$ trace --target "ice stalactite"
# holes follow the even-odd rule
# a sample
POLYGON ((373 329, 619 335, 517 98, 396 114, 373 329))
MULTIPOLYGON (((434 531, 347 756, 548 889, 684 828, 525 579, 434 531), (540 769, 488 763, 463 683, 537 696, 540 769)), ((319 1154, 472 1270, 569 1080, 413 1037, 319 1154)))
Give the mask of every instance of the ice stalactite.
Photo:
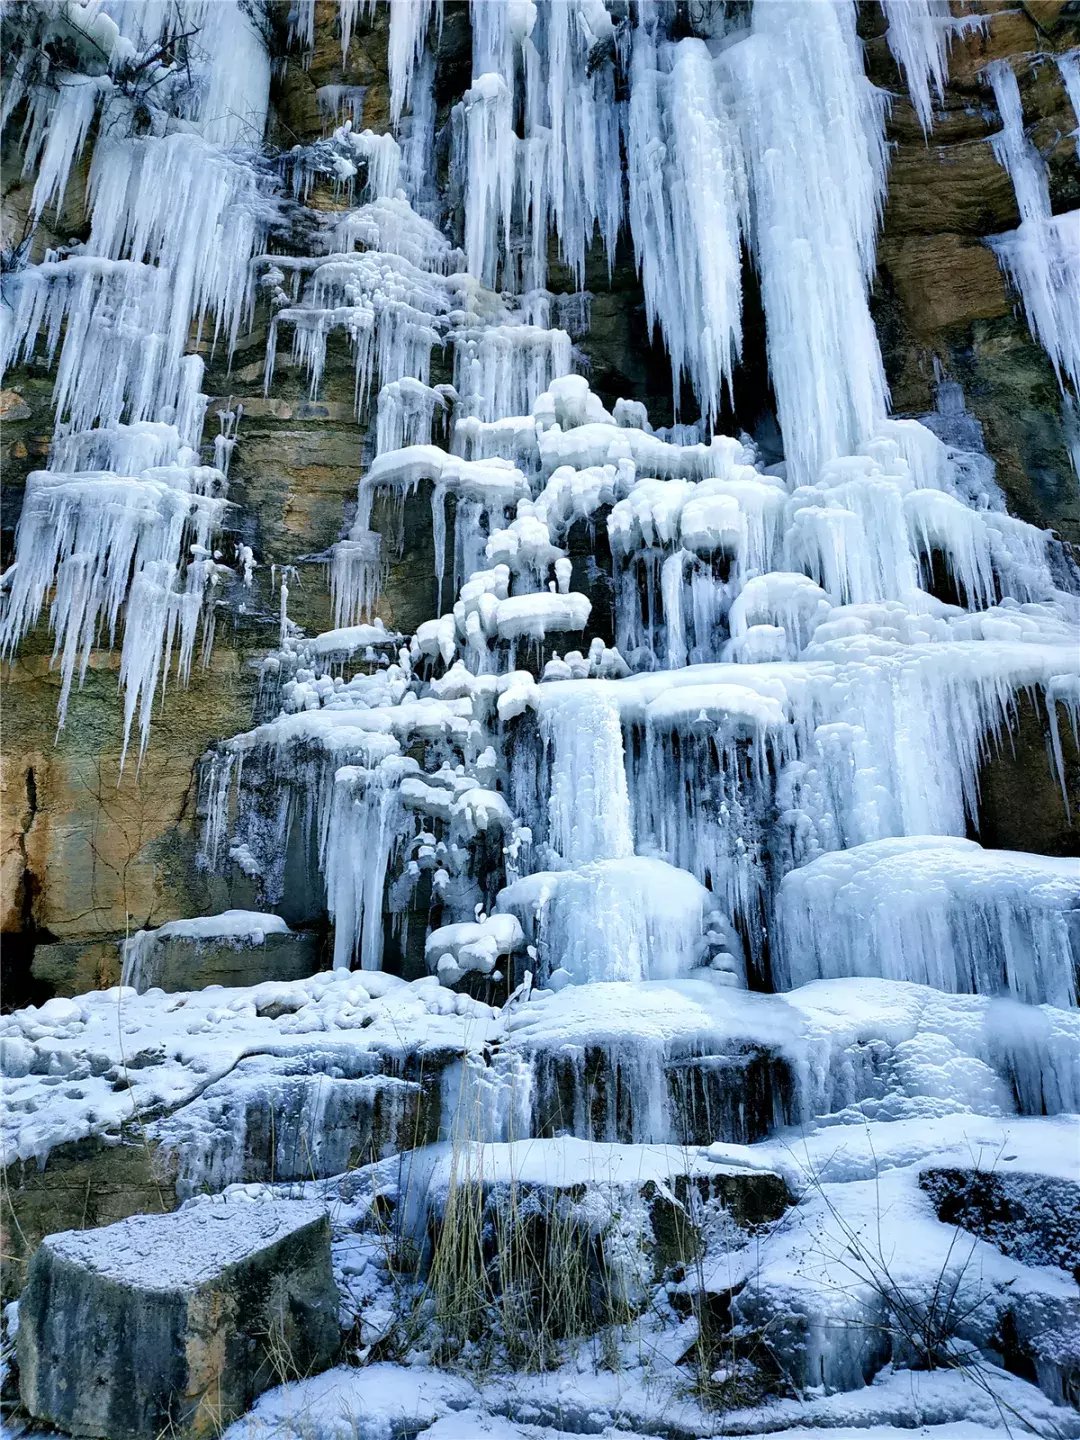
MULTIPOLYGON (((436 25, 441 30, 443 15, 443 0, 390 0, 390 28, 388 54, 391 91, 391 118, 396 124, 410 98, 414 74, 424 52, 428 28, 434 14, 436 25)), ((343 48, 347 45, 346 32, 343 24, 343 48)))
POLYGON ((884 101, 864 76, 852 4, 791 4, 784 0, 768 0, 754 7, 751 35, 727 52, 734 81, 745 97, 739 111, 749 163, 753 248, 761 280, 770 367, 790 476, 800 483, 814 480, 822 463, 850 453, 871 436, 887 409, 887 388, 867 297, 885 182, 884 101))
MULTIPOLYGON (((1025 132, 1020 93, 1016 76, 1006 60, 995 60, 985 69, 997 101, 1003 127, 992 139, 995 156, 1008 173, 1014 189, 1022 223, 1017 229, 994 237, 988 242, 1021 300, 1032 333, 1049 355, 1061 386, 1080 387, 1080 323, 1075 298, 1080 286, 1080 211, 1053 214, 1045 165, 1025 132)), ((1071 74, 1067 59, 1062 73, 1071 74)), ((1075 83, 1070 95, 1080 90, 1075 83)))
POLYGON ((147 744, 155 694, 176 647, 177 670, 182 681, 189 674, 207 588, 215 583, 217 568, 209 547, 222 515, 224 476, 210 467, 176 465, 148 468, 135 477, 94 471, 71 474, 35 472, 29 476, 17 536, 17 560, 8 590, 0 641, 9 656, 40 616, 50 589, 53 593, 49 613, 62 677, 57 721, 64 726, 73 679, 83 680, 93 651, 105 636, 110 646, 115 642, 122 608, 127 607, 120 661, 124 706, 124 752, 138 705, 141 753, 147 744))
POLYGON ((569 0, 564 4, 490 4, 480 0, 470 7, 473 25, 473 83, 457 112, 460 162, 465 176, 466 249, 470 271, 492 286, 501 267, 507 267, 504 284, 527 292, 545 287, 548 236, 557 235, 561 255, 581 286, 586 252, 596 230, 612 260, 623 208, 620 151, 620 112, 611 62, 616 54, 613 21, 601 0, 569 0), (518 229, 524 236, 520 266, 512 252, 511 235, 518 229), (514 131, 517 110, 522 114, 521 134, 514 131))
POLYGON ((882 8, 888 23, 886 37, 891 51, 906 81, 911 100, 925 135, 933 126, 933 102, 943 98, 952 18, 948 0, 882 0, 882 8))
POLYGON ((662 73, 654 39, 640 28, 635 36, 626 138, 628 159, 629 219, 643 284, 649 325, 661 328, 671 361, 675 401, 679 404, 681 376, 685 370, 708 421, 716 414, 740 353, 742 336, 741 251, 747 224, 747 181, 734 104, 717 78, 715 65, 703 41, 690 39, 664 48, 668 71, 662 73))
POLYGON ((16 561, 2 627, 4 649, 11 654, 40 615, 48 589, 56 586, 50 616, 63 675, 58 714, 63 725, 76 668, 81 682, 103 628, 111 646, 123 628, 120 674, 124 700, 124 752, 138 709, 141 751, 147 744, 153 701, 175 652, 180 680, 188 677, 199 624, 204 620, 204 651, 213 643, 212 614, 203 614, 220 574, 212 550, 225 509, 225 474, 197 463, 207 398, 200 392, 204 361, 188 351, 192 325, 208 347, 219 339, 230 353, 253 302, 249 265, 276 210, 250 154, 260 145, 268 106, 269 64, 264 35, 243 5, 195 6, 186 64, 162 59, 182 22, 179 13, 138 15, 134 7, 41 9, 40 26, 76 28, 85 73, 74 70, 54 91, 49 78, 21 72, 17 85, 30 97, 26 163, 39 174, 33 205, 62 204, 68 172, 98 108, 102 116, 86 183, 90 236, 68 256, 54 255, 4 277, 5 323, 0 368, 28 361, 42 343, 47 360, 57 357, 54 397, 57 430, 48 472, 30 476, 16 543, 16 561), (124 86, 125 73, 135 63, 154 72, 148 103, 156 115, 153 134, 135 134, 135 101, 124 86))

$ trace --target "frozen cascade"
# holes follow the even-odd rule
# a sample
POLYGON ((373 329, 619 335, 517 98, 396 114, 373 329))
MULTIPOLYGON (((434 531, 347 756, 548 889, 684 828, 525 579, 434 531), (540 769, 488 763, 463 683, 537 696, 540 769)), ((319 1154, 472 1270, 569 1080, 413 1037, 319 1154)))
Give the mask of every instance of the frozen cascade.
POLYGON ((567 864, 629 857, 634 853, 619 710, 603 696, 584 690, 567 704, 559 704, 557 690, 550 705, 541 709, 541 725, 553 754, 549 804, 551 845, 567 864))
MULTIPOLYGON (((1003 1179, 1057 1177, 1080 1103, 1080 877, 1075 862, 977 844, 984 775, 1033 719, 1046 736, 1046 772, 1069 806, 1069 746, 1080 730, 1079 609, 1046 532, 1006 514, 973 428, 892 417, 867 297, 886 176, 883 97, 866 80, 852 0, 758 0, 750 7, 704 7, 688 37, 674 7, 584 0, 473 0, 471 81, 441 134, 440 0, 390 0, 388 74, 394 135, 359 129, 361 102, 322 86, 323 137, 266 165, 247 154, 267 101, 265 44, 247 4, 197 10, 219 62, 157 131, 95 139, 87 244, 15 275, 5 354, 56 358, 57 430, 47 468, 30 475, 0 637, 8 654, 49 605, 65 705, 101 638, 120 636, 126 729, 146 726, 175 649, 181 675, 208 644, 237 408, 223 409, 214 467, 200 465, 202 361, 188 342, 232 348, 259 298, 269 306, 265 390, 284 344, 318 397, 333 334, 352 347, 359 478, 355 516, 328 556, 335 629, 306 636, 287 613, 293 567, 280 567, 281 645, 263 661, 256 718, 207 752, 199 769, 200 864, 248 909, 138 932, 126 949, 124 981, 136 983, 155 936, 250 937, 282 913, 332 934, 332 969, 301 979, 170 997, 118 989, 0 1017, 13 1097, 4 1151, 25 1160, 162 1106, 152 1139, 177 1155, 181 1197, 243 1185, 246 1203, 301 1181, 336 1206, 335 1256, 367 1346, 394 1337, 385 1258, 366 1226, 404 1202, 424 1269, 465 1195, 488 1226, 500 1190, 546 1224, 544 1185, 602 1247, 616 1193, 623 1250, 653 1228, 640 1185, 712 1224, 698 1264, 646 1281, 657 1231, 626 1294, 652 1294, 662 1355, 696 1342, 670 1300, 709 1301, 769 1337, 812 1408, 911 1363, 874 1286, 843 1288, 813 1247, 872 1230, 875 1185, 939 1270, 900 1244, 906 1285, 927 1305, 953 1254, 919 1174, 996 1154, 1003 1179), (667 348, 675 402, 701 419, 656 430, 643 403, 595 393, 584 370, 589 297, 546 294, 549 245, 580 287, 594 242, 612 261, 620 228, 633 246, 648 317, 667 348), (739 369, 745 263, 758 269, 785 460, 769 465, 751 439, 714 434, 739 369), (783 1191, 783 1221, 733 1243, 735 1209, 709 1189, 759 1175, 783 1191), (431 537, 435 562, 403 582, 431 617, 403 635, 402 572, 431 537), (289 212, 309 254, 285 253, 273 208, 290 190, 289 212)), ((1046 186, 1025 139, 1013 73, 991 72, 1004 126, 994 145, 1021 198, 1021 229, 994 242, 1061 374, 1072 375, 1046 186)), ((56 206, 129 46, 157 44, 166 26, 111 0, 83 15, 113 47, 55 114, 31 110, 27 143, 43 206, 56 206)), ((990 1286, 987 1323, 958 1321, 957 1340, 998 1362, 1019 1313, 1072 1323, 1066 1276, 1051 1262, 1026 1264, 972 1237, 990 1286)), ((925 132, 943 88, 952 23, 943 0, 882 0, 889 42, 925 132)), ((288 17, 294 43, 315 45, 315 5, 295 0, 288 17)), ((342 50, 375 4, 339 0, 342 50)), ((1065 1359, 1050 1357, 1038 1372, 1046 1395, 1064 1394, 1065 1359)), ((623 1414, 644 1436, 668 1423, 623 1414)), ((483 1434, 468 1408, 449 1422, 483 1434)))
POLYGON ((777 907, 781 936, 773 974, 785 989, 815 978, 868 974, 920 982, 948 992, 1007 993, 1021 1001, 1076 1007, 1076 962, 1080 949, 1080 877, 1073 862, 1009 852, 984 851, 972 841, 955 838, 914 837, 880 841, 824 856, 786 876, 777 907))

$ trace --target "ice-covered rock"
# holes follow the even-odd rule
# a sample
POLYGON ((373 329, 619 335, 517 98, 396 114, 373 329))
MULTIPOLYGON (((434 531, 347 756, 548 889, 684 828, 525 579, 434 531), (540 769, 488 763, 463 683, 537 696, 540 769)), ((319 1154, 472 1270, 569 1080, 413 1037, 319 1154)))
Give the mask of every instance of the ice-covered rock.
POLYGON ((315 972, 319 964, 319 945, 316 935, 293 932, 278 915, 232 910, 219 915, 169 922, 151 931, 139 931, 124 942, 122 983, 140 991, 156 988, 171 992, 192 990, 211 985, 232 986, 257 984, 264 981, 300 979, 315 972))
POLYGON ((325 1209, 310 1204, 281 1202, 252 1205, 201 1204, 170 1215, 136 1217, 101 1230, 73 1231, 49 1237, 37 1251, 20 1305, 19 1346, 20 1393, 30 1415, 71 1432, 111 1440, 153 1440, 165 1427, 182 1436, 199 1436, 244 1412, 258 1393, 289 1373, 303 1375, 331 1364, 338 1350, 337 1299, 330 1263, 329 1227, 325 1209))
POLYGON ((1080 866, 1071 860, 984 849, 965 838, 927 836, 878 841, 821 857, 786 876, 778 902, 779 935, 773 973, 781 987, 796 985, 811 979, 861 974, 919 981, 943 991, 1011 995, 1016 999, 1074 1008, 1080 955, 1080 866))

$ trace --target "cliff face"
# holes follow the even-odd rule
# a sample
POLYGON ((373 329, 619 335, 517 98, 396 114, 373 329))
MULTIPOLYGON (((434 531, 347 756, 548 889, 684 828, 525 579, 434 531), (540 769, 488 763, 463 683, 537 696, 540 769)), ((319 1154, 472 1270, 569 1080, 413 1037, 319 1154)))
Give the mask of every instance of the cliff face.
MULTIPOLYGON (((341 334, 332 335, 318 399, 311 399, 305 375, 282 346, 268 394, 263 385, 268 310, 260 300, 251 334, 242 335, 230 367, 204 343, 211 435, 217 410, 244 406, 230 482, 230 539, 251 545, 259 562, 252 591, 224 598, 209 665, 196 665, 187 688, 172 684, 158 704, 147 753, 120 771, 116 654, 96 650, 66 729, 55 735, 57 679, 45 623, 24 643, 7 676, 4 733, 3 935, 10 997, 75 992, 117 976, 116 940, 132 929, 218 908, 228 899, 222 878, 197 871, 193 854, 194 766, 211 741, 249 725, 257 688, 256 665, 278 635, 280 567, 290 565, 288 616, 313 634, 332 624, 323 558, 354 506, 357 480, 372 441, 355 415, 353 367, 341 334)), ((1050 363, 984 239, 1018 224, 1014 190, 988 141, 1001 124, 983 67, 1003 58, 1018 75, 1026 132, 1047 164, 1055 212, 1075 207, 1078 199, 1076 121, 1053 57, 1076 45, 1080 32, 1070 4, 973 0, 953 9, 972 17, 951 42, 948 86, 925 138, 886 44, 879 7, 864 5, 861 20, 870 76, 892 94, 890 175, 872 304, 896 413, 922 415, 936 408, 940 376, 958 383, 1013 512, 1074 542, 1080 535, 1080 503, 1068 451, 1070 422, 1050 363)), ((343 60, 335 3, 317 0, 310 53, 287 48, 287 4, 274 6, 271 45, 277 55, 268 143, 282 149, 316 140, 340 119, 326 110, 327 87, 362 87, 361 124, 381 133, 390 125, 386 11, 358 23, 343 60)), ((612 275, 598 249, 588 259, 586 282, 593 295, 589 331, 574 335, 601 399, 643 399, 658 424, 671 415, 670 373, 662 349, 649 335, 631 247, 621 243, 612 275)), ((9 557, 25 472, 44 463, 52 430, 49 367, 40 361, 9 373, 3 390, 4 546, 9 557)), ((392 572, 381 605, 387 624, 409 632, 434 613, 430 525, 409 524, 406 551, 392 572)), ((447 183, 449 110, 470 82, 470 34, 466 6, 450 4, 435 51, 436 167, 447 183)), ((1041 777, 1023 812, 1001 829, 1002 781, 989 780, 990 827, 1023 848, 1058 850, 1074 842, 1053 787, 1041 777)), ((775 443, 760 310, 748 270, 747 333, 732 419, 775 443)), ((21 236, 33 177, 20 177, 19 114, 4 133, 4 236, 21 236)), ((86 158, 76 167, 59 218, 49 213, 32 240, 36 259, 49 244, 85 234, 86 158)), ((346 207, 323 182, 305 198, 311 210, 346 207)), ((551 287, 574 288, 553 254, 551 287)), ((275 248, 304 249, 303 215, 291 240, 275 248)))
MULTIPOLYGON (((874 309, 896 410, 916 414, 935 408, 935 362, 962 387, 968 408, 979 422, 1013 513, 1056 530, 1071 543, 1080 538, 1080 511, 1058 385, 1046 356, 1032 336, 985 238, 1016 227, 1019 217, 1014 191, 988 140, 1001 125, 984 69, 994 59, 1006 60, 1018 77, 1026 131, 1047 165, 1054 213, 1075 209, 1080 198, 1076 121, 1054 56, 1075 46, 1077 21, 1068 4, 986 4, 964 7, 981 21, 957 36, 950 50, 948 86, 931 134, 925 140, 910 102, 901 96, 894 103, 889 131, 894 147, 878 262, 874 309)), ((879 84, 895 90, 898 83, 881 33, 867 36, 868 67, 879 84)))

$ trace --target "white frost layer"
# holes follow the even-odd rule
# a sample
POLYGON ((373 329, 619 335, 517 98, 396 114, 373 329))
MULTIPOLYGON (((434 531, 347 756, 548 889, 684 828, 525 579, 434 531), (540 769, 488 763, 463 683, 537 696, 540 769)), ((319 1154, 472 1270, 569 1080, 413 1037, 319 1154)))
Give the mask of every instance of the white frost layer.
POLYGON ((948 837, 915 837, 878 841, 821 857, 784 877, 778 904, 779 937, 773 963, 777 985, 787 989, 812 979, 864 974, 915 981, 949 992, 1008 994, 1022 1001, 1068 1007, 1076 1005, 1076 973, 1080 958, 1080 861, 984 849, 972 841, 948 837))

